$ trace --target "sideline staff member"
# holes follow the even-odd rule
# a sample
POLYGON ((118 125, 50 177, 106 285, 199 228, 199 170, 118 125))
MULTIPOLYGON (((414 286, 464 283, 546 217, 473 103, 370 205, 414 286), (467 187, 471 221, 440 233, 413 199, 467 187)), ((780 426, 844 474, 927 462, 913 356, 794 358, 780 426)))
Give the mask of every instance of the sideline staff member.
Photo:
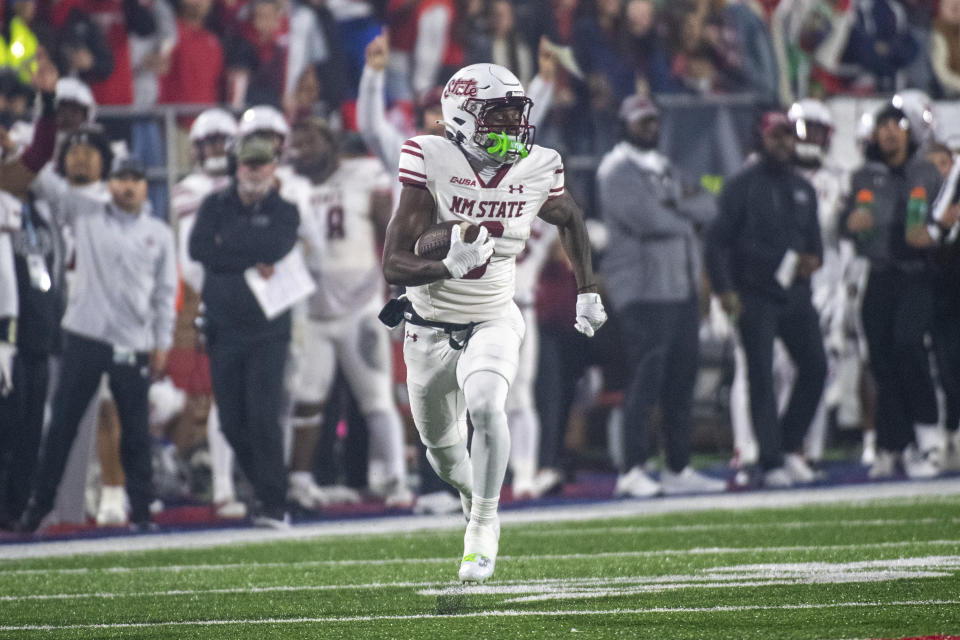
POLYGON ((273 265, 293 249, 298 237, 299 215, 295 206, 279 197, 275 176, 276 162, 273 146, 263 137, 249 136, 239 144, 236 177, 229 187, 208 196, 201 205, 189 243, 190 257, 204 265, 205 281, 201 298, 205 304, 207 340, 213 389, 223 431, 259 501, 254 524, 277 528, 287 527, 290 519, 285 511, 286 482, 280 421, 285 363, 291 337, 291 314, 289 310, 268 321, 244 278, 244 270, 255 266, 265 279, 273 275, 273 265))
POLYGON ((99 385, 102 374, 107 372, 122 426, 121 455, 131 506, 131 522, 134 528, 146 528, 150 522, 149 505, 153 498, 150 442, 148 430, 148 392, 151 375, 162 373, 171 342, 175 314, 174 301, 177 286, 176 255, 171 228, 151 214, 143 165, 135 158, 119 158, 113 163, 108 184, 112 199, 107 204, 87 198, 75 191, 65 210, 67 221, 75 229, 77 286, 72 288, 63 322, 64 346, 50 423, 32 497, 20 521, 20 531, 35 531, 52 506, 80 420, 99 385))

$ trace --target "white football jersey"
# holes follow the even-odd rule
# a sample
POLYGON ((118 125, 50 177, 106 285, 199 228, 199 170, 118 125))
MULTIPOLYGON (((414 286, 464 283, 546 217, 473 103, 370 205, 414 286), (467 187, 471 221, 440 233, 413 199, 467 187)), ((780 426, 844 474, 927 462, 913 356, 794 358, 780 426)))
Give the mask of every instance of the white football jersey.
POLYGON ((456 323, 478 322, 502 317, 513 300, 515 288, 516 257, 523 252, 533 220, 548 198, 560 197, 564 191, 563 163, 555 150, 534 145, 528 156, 512 164, 505 165, 488 181, 483 180, 474 170, 457 144, 438 136, 417 136, 405 142, 401 150, 399 180, 406 185, 429 189, 436 202, 438 221, 461 220, 484 226, 495 240, 495 250, 490 262, 459 279, 444 279, 421 286, 408 288, 408 296, 418 314, 428 319, 456 323))
POLYGON ((204 277, 202 265, 189 256, 189 240, 200 205, 208 195, 227 186, 230 181, 229 176, 214 176, 198 171, 188 175, 175 185, 171 199, 171 208, 176 219, 178 245, 177 252, 181 279, 196 292, 201 292, 204 277))
POLYGON ((378 159, 371 157, 342 159, 338 168, 321 184, 314 184, 299 176, 309 186, 308 194, 292 188, 296 183, 282 179, 281 195, 297 204, 301 218, 301 239, 308 267, 318 286, 308 302, 309 315, 316 319, 338 318, 365 308, 373 298, 382 298, 384 285, 378 252, 376 227, 370 202, 375 193, 391 193, 391 180, 378 159))
POLYGON ((823 247, 823 265, 812 275, 813 303, 818 310, 822 310, 830 298, 834 296, 836 287, 843 287, 843 277, 846 267, 840 248, 839 224, 842 206, 849 190, 849 174, 837 167, 823 166, 813 170, 801 170, 800 172, 813 186, 817 194, 818 214, 823 247))

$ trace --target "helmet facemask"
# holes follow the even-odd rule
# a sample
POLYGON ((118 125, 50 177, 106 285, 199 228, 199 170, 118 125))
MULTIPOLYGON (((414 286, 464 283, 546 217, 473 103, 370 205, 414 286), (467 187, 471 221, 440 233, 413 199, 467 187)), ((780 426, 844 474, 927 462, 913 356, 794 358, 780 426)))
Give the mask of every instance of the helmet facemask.
POLYGON ((796 153, 799 160, 806 163, 822 163, 829 147, 833 128, 828 124, 821 122, 800 118, 795 123, 795 132, 797 140, 796 147, 796 153))
POLYGON ((464 101, 463 110, 475 117, 476 124, 472 142, 503 163, 511 163, 527 156, 532 147, 536 128, 529 124, 529 117, 532 101, 524 95, 514 96, 509 95, 503 98, 485 99, 468 98, 464 101))
POLYGON ((526 97, 521 83, 509 69, 494 64, 482 63, 465 67, 452 76, 445 86, 440 98, 446 137, 461 146, 468 155, 483 164, 498 164, 511 163, 527 155, 532 148, 535 130, 528 122, 532 101, 526 97))

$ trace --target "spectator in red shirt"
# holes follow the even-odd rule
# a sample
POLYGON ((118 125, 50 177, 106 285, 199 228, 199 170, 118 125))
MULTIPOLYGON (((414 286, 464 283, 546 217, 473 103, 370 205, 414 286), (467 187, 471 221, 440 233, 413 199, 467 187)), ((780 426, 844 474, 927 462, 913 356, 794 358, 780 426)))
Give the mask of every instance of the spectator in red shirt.
POLYGON ((177 43, 171 53, 168 73, 161 79, 161 103, 217 103, 221 101, 224 60, 223 48, 217 36, 204 26, 212 6, 212 0, 180 0, 177 20, 177 43))
POLYGON ((133 77, 128 36, 129 32, 143 36, 150 35, 155 29, 154 18, 148 7, 136 0, 62 0, 52 8, 52 21, 57 30, 65 25, 71 12, 77 10, 86 14, 98 25, 105 37, 114 59, 114 70, 106 79, 92 84, 91 88, 98 104, 128 105, 133 103, 133 77))
POLYGON ((236 107, 247 105, 267 104, 282 109, 289 40, 289 23, 281 0, 253 0, 250 5, 250 20, 241 25, 239 34, 229 38, 225 51, 230 85, 228 89, 230 103, 236 107))

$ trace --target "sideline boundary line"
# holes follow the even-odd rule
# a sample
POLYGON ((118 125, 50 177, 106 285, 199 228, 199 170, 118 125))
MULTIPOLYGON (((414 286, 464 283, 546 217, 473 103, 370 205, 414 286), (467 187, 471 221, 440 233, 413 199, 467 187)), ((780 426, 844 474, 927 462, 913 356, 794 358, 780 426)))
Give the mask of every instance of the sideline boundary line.
MULTIPOLYGON (((12 576, 57 574, 64 575, 157 573, 161 572, 180 573, 211 571, 262 569, 299 569, 313 567, 377 566, 429 564, 456 564, 456 556, 415 558, 316 560, 288 562, 249 562, 214 564, 169 565, 62 568, 12 569, 0 571, 0 577, 12 576)), ((508 555, 497 556, 500 560, 519 561, 546 560, 579 560, 599 558, 636 558, 670 556, 696 556, 823 551, 838 551, 916 547, 955 546, 960 552, 960 539, 949 540, 895 541, 838 545, 805 545, 758 547, 699 547, 683 549, 665 549, 634 551, 618 551, 591 553, 508 555)))
MULTIPOLYGON (((646 499, 613 500, 558 507, 535 507, 501 512, 501 521, 506 524, 574 522, 598 518, 613 518, 716 510, 771 509, 842 503, 859 503, 892 498, 935 498, 954 497, 960 493, 960 478, 954 477, 924 481, 905 481, 822 487, 797 488, 788 490, 747 492, 646 499)), ((196 532, 176 532, 109 537, 94 539, 45 541, 41 539, 22 543, 0 544, 0 567, 3 561, 62 556, 169 549, 185 549, 286 540, 302 540, 320 537, 380 533, 386 534, 463 528, 463 518, 459 514, 444 516, 401 516, 296 525, 286 532, 253 528, 234 528, 196 532)))

